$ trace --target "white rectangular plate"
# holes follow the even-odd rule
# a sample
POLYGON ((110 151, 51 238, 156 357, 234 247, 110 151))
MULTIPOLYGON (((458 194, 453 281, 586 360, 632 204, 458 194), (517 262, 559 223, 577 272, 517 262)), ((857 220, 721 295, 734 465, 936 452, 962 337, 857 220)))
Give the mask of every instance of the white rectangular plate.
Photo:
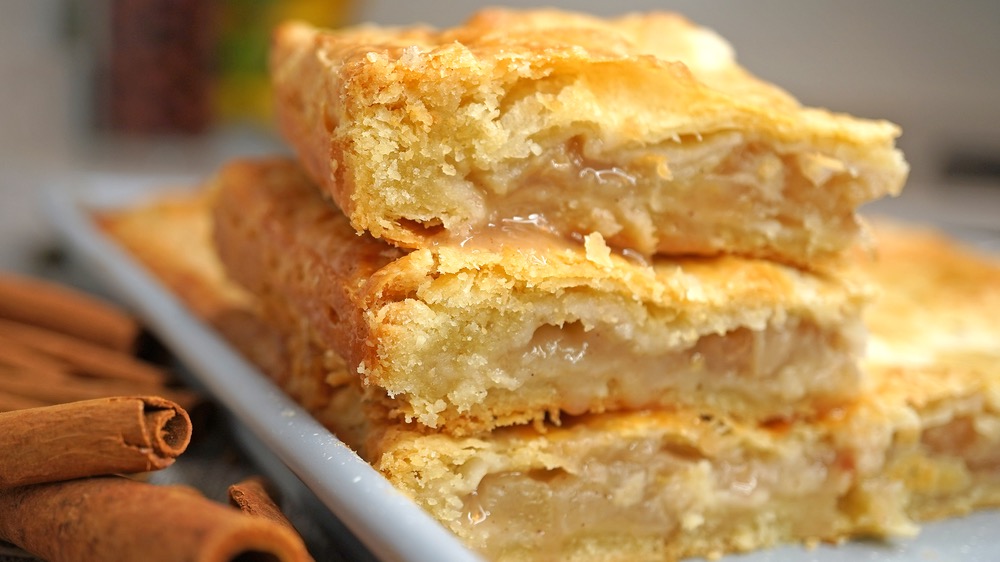
MULTIPOLYGON (((79 184, 55 186, 46 194, 47 215, 71 247, 122 301, 126 302, 193 373, 218 402, 230 410, 239 423, 304 482, 319 500, 379 558, 388 561, 478 561, 476 556, 295 403, 223 341, 220 336, 196 319, 175 297, 94 225, 92 210, 129 206, 154 195, 159 187, 193 184, 192 178, 98 176, 82 179, 79 184)), ((726 556, 723 561, 758 562, 812 561, 817 562, 896 562, 921 560, 977 562, 1000 561, 1000 511, 985 511, 966 517, 926 525, 917 538, 892 541, 855 541, 837 547, 822 545, 814 549, 790 546, 750 554, 726 556)))

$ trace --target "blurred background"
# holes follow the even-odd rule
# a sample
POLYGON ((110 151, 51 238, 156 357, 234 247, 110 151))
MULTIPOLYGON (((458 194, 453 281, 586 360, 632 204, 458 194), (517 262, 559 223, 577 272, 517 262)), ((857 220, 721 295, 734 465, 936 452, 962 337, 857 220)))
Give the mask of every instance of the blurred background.
MULTIPOLYGON (((293 17, 332 27, 367 21, 396 26, 420 21, 440 27, 457 24, 486 2, 459 0, 0 0, 0 269, 52 278, 96 292, 104 290, 82 265, 67 257, 41 206, 41 195, 56 186, 64 190, 120 178, 205 177, 230 157, 287 151, 271 124, 265 61, 270 30, 277 21, 293 17)), ((1000 253, 1000 3, 993 0, 812 0, 678 0, 550 1, 545 4, 606 15, 650 9, 676 10, 717 31, 732 43, 741 62, 752 72, 785 88, 806 104, 896 122, 905 130, 900 143, 913 169, 903 198, 877 204, 875 210, 939 224, 1000 253)), ((247 469, 214 440, 186 457, 178 480, 206 489, 247 469)), ((316 511, 292 513, 301 532, 316 511)), ((509 0, 509 6, 529 7, 529 0, 509 0)), ((311 536, 327 537, 314 523, 311 536)))
MULTIPOLYGON (((439 26, 457 24, 483 3, 465 0, 4 0, 0 5, 0 203, 0 266, 29 271, 51 234, 37 206, 37 196, 48 184, 72 182, 95 173, 173 173, 204 176, 230 156, 285 150, 271 128, 264 61, 268 35, 275 21, 296 16, 329 27, 371 20, 385 25, 423 22, 439 26)), ((905 197, 887 204, 892 211, 919 218, 988 229, 1000 229, 1000 3, 989 0, 885 0, 877 3, 864 0, 651 1, 625 0, 611 2, 588 1, 546 3, 603 15, 650 9, 676 10, 724 35, 735 47, 739 60, 753 72, 786 88, 805 103, 864 116, 886 118, 903 125, 901 144, 913 168, 905 197)), ((508 6, 531 6, 527 0, 512 0, 508 6)))

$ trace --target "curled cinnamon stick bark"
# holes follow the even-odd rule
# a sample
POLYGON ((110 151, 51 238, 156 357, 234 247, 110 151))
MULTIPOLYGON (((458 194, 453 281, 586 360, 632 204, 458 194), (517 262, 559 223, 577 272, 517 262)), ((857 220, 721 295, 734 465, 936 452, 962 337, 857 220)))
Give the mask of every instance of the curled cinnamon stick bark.
POLYGON ((158 486, 118 477, 97 477, 66 482, 43 484, 0 490, 0 537, 50 562, 131 562, 137 560, 160 562, 183 560, 202 562, 231 562, 239 560, 265 560, 277 562, 303 562, 311 559, 299 536, 285 527, 266 520, 247 516, 234 508, 206 499, 187 487, 158 486))
POLYGON ((115 397, 0 413, 0 451, 5 452, 0 459, 0 489, 37 483, 57 481, 96 475, 142 472, 167 467, 186 449, 191 437, 191 423, 187 413, 177 404, 158 397, 115 397))
POLYGON ((84 293, 56 284, 6 273, 0 273, 0 317, 45 328, 121 351, 131 351, 140 332, 140 328, 136 320, 114 307, 84 293))

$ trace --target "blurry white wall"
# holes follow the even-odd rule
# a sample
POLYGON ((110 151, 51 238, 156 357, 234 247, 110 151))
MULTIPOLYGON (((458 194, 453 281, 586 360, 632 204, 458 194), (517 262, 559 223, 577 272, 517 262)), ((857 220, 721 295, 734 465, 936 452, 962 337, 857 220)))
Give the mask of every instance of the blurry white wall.
POLYGON ((0 0, 0 267, 6 269, 19 268, 31 259, 32 243, 46 235, 43 218, 37 207, 37 196, 47 178, 70 169, 73 136, 73 82, 70 62, 71 56, 62 39, 61 24, 62 3, 56 0, 0 0))

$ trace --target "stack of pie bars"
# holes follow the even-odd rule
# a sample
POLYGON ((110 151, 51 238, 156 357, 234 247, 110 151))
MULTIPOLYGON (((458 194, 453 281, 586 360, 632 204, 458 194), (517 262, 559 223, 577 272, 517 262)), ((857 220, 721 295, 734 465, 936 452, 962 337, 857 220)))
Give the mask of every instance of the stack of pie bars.
POLYGON ((981 310, 1000 307, 1000 267, 930 233, 883 225, 873 236, 856 214, 862 203, 900 192, 907 173, 894 125, 809 108, 740 67, 724 39, 673 14, 644 14, 604 20, 567 12, 488 10, 453 29, 359 27, 330 32, 291 22, 277 29, 271 67, 280 128, 298 157, 235 161, 221 170, 197 199, 108 215, 103 225, 344 441, 474 550, 494 560, 666 560, 754 549, 779 543, 912 534, 916 523, 1000 502, 1000 331, 981 310), (150 230, 173 243, 187 235, 186 256, 157 249, 150 230))

